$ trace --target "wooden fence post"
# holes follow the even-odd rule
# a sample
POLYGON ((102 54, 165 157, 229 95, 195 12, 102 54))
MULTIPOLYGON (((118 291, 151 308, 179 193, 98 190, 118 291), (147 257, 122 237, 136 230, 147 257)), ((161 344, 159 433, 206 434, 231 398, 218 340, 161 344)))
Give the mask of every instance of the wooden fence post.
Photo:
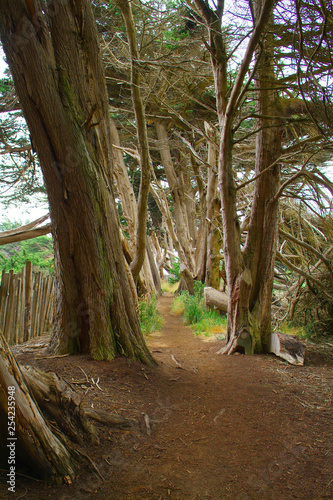
POLYGON ((32 263, 27 260, 25 268, 25 303, 24 326, 24 333, 23 337, 24 341, 28 340, 31 335, 31 311, 32 289, 32 263))
POLYGON ((53 305, 54 301, 54 278, 51 276, 44 276, 41 272, 34 274, 32 272, 32 263, 28 260, 26 265, 22 270, 21 274, 17 275, 12 270, 7 274, 4 270, 2 273, 0 289, 0 327, 7 341, 10 345, 21 343, 35 337, 42 335, 45 331, 49 331, 54 317, 53 305))

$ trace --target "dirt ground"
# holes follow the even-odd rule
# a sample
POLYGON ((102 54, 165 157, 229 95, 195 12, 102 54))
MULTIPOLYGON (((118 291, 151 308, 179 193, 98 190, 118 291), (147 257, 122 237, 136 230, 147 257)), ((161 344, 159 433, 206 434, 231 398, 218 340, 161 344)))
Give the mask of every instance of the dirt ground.
POLYGON ((85 405, 108 410, 136 420, 132 427, 127 429, 110 429, 100 425, 101 445, 84 449, 95 462, 104 480, 94 474, 83 473, 72 485, 55 485, 16 475, 16 494, 7 492, 5 471, 0 473, 0 499, 42 500, 52 498, 59 500, 93 499, 104 500, 138 500, 307 499, 311 500, 333 498, 333 440, 332 427, 333 345, 321 349, 309 348, 305 367, 294 367, 272 356, 223 356, 215 354, 222 341, 201 339, 195 336, 190 328, 182 326, 181 318, 170 313, 172 298, 164 295, 159 301, 159 307, 166 321, 160 333, 152 335, 148 343, 158 363, 157 368, 149 368, 121 357, 111 362, 98 362, 82 355, 59 358, 50 357, 43 348, 29 348, 17 356, 22 364, 33 364, 42 369, 55 371, 69 382, 83 378, 83 369, 89 379, 99 380, 98 385, 76 386, 83 396, 85 405))

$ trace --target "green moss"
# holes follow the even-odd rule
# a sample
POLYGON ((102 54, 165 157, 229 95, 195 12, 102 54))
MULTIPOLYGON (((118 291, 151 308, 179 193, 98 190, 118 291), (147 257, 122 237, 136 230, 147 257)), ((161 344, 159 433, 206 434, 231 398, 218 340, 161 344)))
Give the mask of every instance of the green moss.
POLYGON ((109 349, 111 348, 100 341, 92 350, 91 348, 91 353, 94 359, 97 360, 106 360, 108 361, 113 360, 116 354, 113 349, 109 349))

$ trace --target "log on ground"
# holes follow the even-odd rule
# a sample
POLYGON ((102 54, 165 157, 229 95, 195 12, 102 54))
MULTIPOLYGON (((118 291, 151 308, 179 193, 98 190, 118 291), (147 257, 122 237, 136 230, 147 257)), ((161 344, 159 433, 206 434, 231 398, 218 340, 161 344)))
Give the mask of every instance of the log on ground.
POLYGON ((205 287, 204 290, 204 295, 205 305, 208 307, 216 308, 217 309, 223 313, 227 313, 228 307, 228 294, 224 292, 219 291, 211 287, 205 287))

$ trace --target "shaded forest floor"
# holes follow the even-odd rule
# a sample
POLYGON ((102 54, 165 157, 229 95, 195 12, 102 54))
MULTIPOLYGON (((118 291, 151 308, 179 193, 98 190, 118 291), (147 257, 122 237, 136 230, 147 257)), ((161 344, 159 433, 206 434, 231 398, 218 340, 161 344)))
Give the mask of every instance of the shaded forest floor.
POLYGON ((90 379, 99 380, 99 386, 79 386, 86 404, 135 419, 138 423, 127 429, 111 429, 101 426, 101 444, 97 447, 86 447, 85 451, 95 460, 104 481, 94 475, 82 474, 73 485, 56 485, 16 476, 16 494, 7 492, 5 473, 1 472, 0 498, 39 500, 54 498, 61 500, 89 499, 110 500, 134 500, 311 499, 333 498, 333 457, 332 406, 333 367, 332 354, 310 348, 305 367, 293 367, 272 356, 221 356, 215 354, 222 342, 197 338, 190 329, 182 325, 181 318, 170 313, 172 297, 164 296, 159 299, 159 307, 165 319, 161 333, 152 335, 148 343, 158 363, 158 368, 148 368, 120 357, 112 362, 97 362, 86 356, 53 358, 46 354, 45 347, 25 349, 17 357, 22 364, 34 364, 42 369, 55 371, 69 382, 83 378, 82 369, 90 379))

